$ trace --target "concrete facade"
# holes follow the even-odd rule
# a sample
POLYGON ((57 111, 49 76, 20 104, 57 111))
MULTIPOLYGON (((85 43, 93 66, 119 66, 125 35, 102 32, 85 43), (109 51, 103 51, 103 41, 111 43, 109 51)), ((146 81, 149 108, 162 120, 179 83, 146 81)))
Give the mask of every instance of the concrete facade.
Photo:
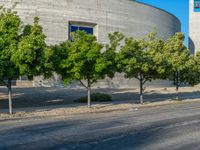
POLYGON ((195 54, 196 52, 200 51, 200 12, 195 12, 194 9, 194 0, 190 0, 189 5, 190 9, 189 7, 189 13, 190 11, 189 16, 189 48, 191 51, 191 52, 195 54))
MULTIPOLYGON (((117 31, 121 32, 128 36, 139 38, 151 32, 156 27, 159 37, 166 39, 171 36, 180 31, 181 29, 180 21, 176 17, 171 14, 160 9, 131 0, 0 0, 0 5, 4 3, 4 7, 11 7, 16 1, 17 3, 15 9, 25 24, 33 22, 33 17, 38 16, 40 19, 40 24, 43 26, 45 34, 47 35, 47 43, 50 45, 56 44, 62 41, 65 41, 69 36, 69 27, 70 23, 90 25, 94 28, 94 35, 96 35, 99 42, 107 43, 108 39, 108 33, 113 33, 111 32, 117 31)), ((53 83, 60 84, 59 79, 56 77, 50 81, 43 83, 42 79, 39 79, 35 85, 42 84, 55 85, 53 83)), ((128 81, 129 85, 131 81, 123 80, 120 75, 116 80, 116 82, 120 80, 119 85, 129 86, 127 84, 128 81)), ((114 82, 111 84, 115 87, 114 82)))

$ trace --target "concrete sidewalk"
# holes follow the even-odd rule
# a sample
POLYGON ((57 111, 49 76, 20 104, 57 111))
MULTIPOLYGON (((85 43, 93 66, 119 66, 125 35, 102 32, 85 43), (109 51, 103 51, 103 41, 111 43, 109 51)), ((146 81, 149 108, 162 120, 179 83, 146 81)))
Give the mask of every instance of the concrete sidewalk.
POLYGON ((137 110, 149 108, 154 107, 160 107, 174 105, 180 105, 192 103, 196 103, 198 104, 200 103, 200 99, 186 99, 183 101, 179 101, 169 100, 154 102, 148 102, 142 105, 143 104, 137 104, 133 103, 130 101, 118 101, 110 103, 94 103, 92 104, 92 108, 88 108, 86 104, 79 104, 61 105, 53 106, 39 107, 19 108, 14 109, 14 115, 10 115, 8 114, 8 110, 4 109, 0 110, 0 121, 3 120, 10 119, 31 118, 35 118, 40 117, 38 118, 45 117, 43 118, 49 117, 53 117, 53 118, 65 116, 65 117, 68 116, 85 115, 93 113, 105 113, 125 111, 137 111, 137 110))
MULTIPOLYGON (((38 107, 61 105, 69 105, 74 104, 74 100, 86 95, 86 93, 87 93, 85 89, 80 89, 58 88, 13 88, 13 104, 14 108, 38 107)), ((113 102, 119 102, 119 103, 123 102, 130 101, 134 103, 139 103, 139 96, 138 92, 139 90, 135 88, 136 89, 93 89, 92 92, 95 93, 97 92, 110 94, 112 96, 113 102)), ((175 88, 147 88, 145 91, 144 97, 144 101, 147 102, 151 102, 164 101, 169 99, 173 99, 175 96, 175 88)), ((194 99, 200 98, 200 92, 198 87, 188 87, 186 88, 180 88, 180 97, 183 99, 187 98, 194 99)), ((7 89, 5 88, 0 88, 0 109, 7 109, 8 107, 7 93, 7 89)))

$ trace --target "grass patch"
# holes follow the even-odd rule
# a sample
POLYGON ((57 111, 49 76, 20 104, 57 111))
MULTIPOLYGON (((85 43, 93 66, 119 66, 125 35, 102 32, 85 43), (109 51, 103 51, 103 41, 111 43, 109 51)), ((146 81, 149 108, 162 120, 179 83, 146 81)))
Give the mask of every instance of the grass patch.
POLYGON ((172 101, 176 101, 180 102, 184 100, 180 98, 176 99, 178 98, 173 98, 172 101))
MULTIPOLYGON (((91 101, 94 102, 108 102, 112 101, 112 97, 108 94, 100 93, 94 93, 92 94, 91 95, 91 101)), ((85 96, 78 99, 74 101, 76 102, 81 103, 87 103, 87 96, 85 96)))

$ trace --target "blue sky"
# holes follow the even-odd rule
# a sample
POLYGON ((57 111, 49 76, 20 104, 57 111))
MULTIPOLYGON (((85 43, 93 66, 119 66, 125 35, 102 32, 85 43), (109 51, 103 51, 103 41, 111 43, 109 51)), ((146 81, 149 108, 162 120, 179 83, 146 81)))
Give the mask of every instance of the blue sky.
POLYGON ((186 37, 185 43, 187 44, 188 42, 188 28, 189 12, 189 0, 137 0, 140 2, 146 3, 157 7, 165 10, 173 14, 178 17, 182 24, 182 32, 184 32, 186 37))

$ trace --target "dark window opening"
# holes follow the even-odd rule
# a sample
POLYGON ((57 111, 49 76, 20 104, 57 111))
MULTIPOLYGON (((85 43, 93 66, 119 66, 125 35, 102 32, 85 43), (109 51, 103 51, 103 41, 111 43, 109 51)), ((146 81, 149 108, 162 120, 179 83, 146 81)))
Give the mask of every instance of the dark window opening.
POLYGON ((93 27, 82 26, 74 25, 70 25, 70 32, 76 32, 78 30, 86 32, 88 34, 93 34, 94 30, 93 32, 93 27))
POLYGON ((200 7, 199 2, 195 2, 195 8, 199 8, 200 7))
POLYGON ((194 0, 194 12, 200 12, 200 0, 194 0))

